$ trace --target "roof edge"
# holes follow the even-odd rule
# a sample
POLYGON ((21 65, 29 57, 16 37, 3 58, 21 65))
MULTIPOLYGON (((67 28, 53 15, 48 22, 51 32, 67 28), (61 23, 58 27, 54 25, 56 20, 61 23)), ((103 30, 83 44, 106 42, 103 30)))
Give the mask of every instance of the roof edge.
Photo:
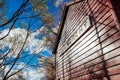
POLYGON ((69 2, 64 5, 69 6, 70 6, 80 2, 85 0, 75 0, 70 2, 69 2))
POLYGON ((69 7, 70 6, 65 5, 62 17, 62 22, 61 20, 59 31, 58 29, 58 34, 56 38, 55 45, 53 49, 53 52, 51 53, 56 54, 57 49, 61 38, 61 34, 63 30, 65 21, 66 19, 69 7))
POLYGON ((63 30, 65 21, 66 19, 69 8, 69 6, 71 6, 78 3, 82 1, 85 1, 83 0, 75 0, 77 1, 72 1, 68 3, 66 3, 64 9, 62 17, 62 22, 61 20, 59 31, 58 29, 58 34, 56 38, 55 43, 52 54, 56 54, 57 49, 61 38, 61 34, 63 30))

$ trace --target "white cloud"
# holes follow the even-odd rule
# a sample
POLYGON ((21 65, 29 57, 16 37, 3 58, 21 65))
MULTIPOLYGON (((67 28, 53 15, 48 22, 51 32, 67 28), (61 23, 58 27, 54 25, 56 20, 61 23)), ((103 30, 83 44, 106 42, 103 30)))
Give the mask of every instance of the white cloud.
POLYGON ((55 5, 57 8, 63 0, 56 0, 55 5))
MULTIPOLYGON (((4 49, 7 45, 10 49, 15 39, 15 45, 13 46, 14 48, 12 49, 15 49, 11 51, 9 55, 9 56, 12 55, 14 57, 16 57, 22 46, 25 40, 27 32, 25 29, 15 28, 16 29, 12 29, 9 35, 10 36, 8 36, 2 40, 0 42, 0 49, 4 49), (16 51, 15 53, 13 52, 16 51)), ((43 48, 46 42, 43 40, 36 39, 35 36, 36 36, 40 33, 37 31, 32 33, 31 33, 28 38, 26 44, 24 48, 25 51, 29 51, 28 50, 32 53, 39 53, 43 48)), ((4 36, 8 31, 8 29, 3 31, 2 31, 0 35, 0 38, 4 36)))
POLYGON ((28 69, 27 71, 23 71, 23 73, 24 77, 28 80, 39 80, 44 77, 45 77, 46 71, 44 68, 39 68, 38 70, 34 70, 28 69))
POLYGON ((22 68, 26 65, 24 62, 18 62, 14 67, 14 69, 18 70, 22 68))
MULTIPOLYGON (((14 57, 16 57, 23 44, 26 37, 27 31, 25 29, 15 28, 16 29, 12 29, 10 33, 7 37, 2 40, 0 40, 0 49, 5 49, 3 48, 7 47, 11 48, 14 41, 15 41, 15 43, 13 47, 8 56, 11 57, 9 56, 14 57), (14 52, 15 50, 15 54, 14 52)), ((29 54, 33 53, 37 54, 38 53, 42 50, 47 51, 49 50, 46 48, 44 48, 45 42, 46 44, 45 40, 40 40, 34 37, 36 36, 41 33, 38 31, 35 32, 31 33, 28 38, 24 48, 24 51, 28 51, 28 49, 31 53, 29 54)), ((24 75, 24 78, 30 78, 28 79, 26 80, 41 80, 39 79, 45 77, 46 72, 44 68, 39 68, 37 71, 27 67, 27 70, 22 70, 22 74, 20 75, 24 75)), ((20 62, 16 64, 19 64, 15 66, 14 65, 14 70, 13 68, 9 75, 12 73, 17 71, 17 70, 22 68, 25 64, 26 63, 20 62)), ((4 36, 8 31, 9 30, 3 30, 0 35, 0 38, 4 36)), ((7 73, 7 72, 10 68, 8 65, 5 70, 5 73, 7 73)), ((10 78, 14 78, 13 77, 15 78, 19 77, 16 75, 14 76, 10 78)), ((6 50, 5 55, 7 52, 6 50)))
MULTIPOLYGON (((17 79, 18 77, 18 75, 20 75, 26 79, 27 80, 40 80, 40 79, 45 77, 46 73, 46 71, 43 67, 39 68, 37 68, 37 70, 30 68, 32 67, 27 67, 29 68, 26 68, 21 71, 15 75, 12 76, 8 79, 17 79)), ((18 68, 16 64, 16 67, 18 69, 12 69, 10 73, 8 74, 11 75, 13 73, 17 72, 20 68, 21 70, 21 66, 22 67, 26 64, 22 63, 19 63, 18 68)), ((4 71, 4 74, 6 74, 10 68, 11 67, 7 66, 6 67, 4 71)))

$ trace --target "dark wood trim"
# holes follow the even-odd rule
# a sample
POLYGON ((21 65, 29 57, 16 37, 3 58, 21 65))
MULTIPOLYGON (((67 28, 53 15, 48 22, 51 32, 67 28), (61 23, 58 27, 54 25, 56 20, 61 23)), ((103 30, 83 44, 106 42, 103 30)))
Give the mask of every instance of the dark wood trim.
POLYGON ((82 1, 83 1, 85 0, 80 0, 76 2, 71 2, 65 5, 64 10, 62 17, 62 22, 61 20, 59 31, 58 29, 58 34, 56 38, 55 44, 53 50, 53 52, 51 53, 56 54, 57 49, 61 38, 61 36, 64 26, 67 15, 69 8, 69 6, 71 6, 78 3, 82 1))
POLYGON ((61 21, 60 26, 57 37, 56 36, 55 46, 53 50, 53 54, 57 54, 56 53, 58 46, 59 43, 61 38, 61 34, 63 30, 65 21, 66 19, 69 7, 70 6, 67 6, 65 5, 63 14, 62 19, 62 23, 61 21))

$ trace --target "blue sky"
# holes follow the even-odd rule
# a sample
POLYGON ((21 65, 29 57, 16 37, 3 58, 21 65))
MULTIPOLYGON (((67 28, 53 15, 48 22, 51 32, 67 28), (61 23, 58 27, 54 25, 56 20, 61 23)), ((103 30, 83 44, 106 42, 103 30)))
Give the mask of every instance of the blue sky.
MULTIPOLYGON (((32 34, 31 35, 31 39, 34 39, 32 40, 34 41, 30 40, 31 41, 27 44, 30 44, 27 46, 31 49, 25 50, 23 50, 21 56, 21 57, 26 56, 26 57, 17 61, 18 63, 22 63, 21 62, 25 64, 26 64, 30 61, 28 60, 32 60, 29 64, 29 65, 27 66, 32 67, 32 65, 36 65, 38 63, 38 59, 40 58, 39 56, 51 57, 52 55, 52 49, 50 48, 46 48, 42 51, 37 54, 39 55, 33 54, 35 49, 37 50, 38 49, 36 48, 40 46, 38 44, 42 43, 41 44, 43 43, 39 41, 45 36, 43 34, 39 34, 36 32, 32 34), (33 53, 30 52, 34 51, 33 52, 33 53)), ((20 6, 24 0, 6 0, 6 4, 4 8, 2 9, 6 10, 5 16, 6 14, 7 19, 10 19, 14 13, 20 6)), ((49 10, 49 14, 50 12, 53 17, 54 17, 55 21, 55 25, 59 25, 59 21, 61 20, 61 13, 59 4, 58 6, 55 6, 55 0, 48 0, 48 3, 47 3, 49 10)), ((21 32, 21 34, 19 35, 24 35, 25 31, 25 29, 23 32, 23 28, 27 29, 25 27, 21 27, 22 23, 24 23, 25 26, 29 21, 29 19, 23 19, 15 23, 14 27, 19 29, 14 29, 12 30, 10 35, 9 36, 11 35, 12 36, 15 31, 19 31, 18 34, 21 32), (21 22, 21 25, 20 24, 21 22)), ((33 23, 34 23, 30 29, 32 31, 33 31, 44 26, 44 22, 43 22, 39 20, 32 19, 33 23)), ((6 43, 5 45, 8 45, 3 48, 5 49, 0 49, 0 54, 5 54, 9 48, 10 43, 6 43)), ((6 64, 9 61, 11 61, 12 64, 12 60, 15 58, 13 56, 11 59, 11 56, 8 56, 5 61, 6 64)), ((6 33, 4 30, 8 31, 5 29, 9 27, 9 25, 5 27, 1 27, 0 30, 0 31, 4 31, 2 32, 6 33)), ((68 2, 71 0, 57 0, 61 2, 61 4, 66 3, 64 2, 68 2)), ((31 14, 34 12, 31 10, 28 12, 25 13, 31 14)), ((23 15, 20 15, 20 17, 23 17, 23 15)), ((27 6, 30 7, 31 7, 31 5, 27 6)), ((41 68, 41 64, 39 64, 40 66, 41 68)), ((12 38, 11 36, 9 39, 12 38)), ((1 41, 0 44, 2 43, 1 41)), ((21 36, 23 37, 25 36, 21 36)), ((9 66, 11 66, 10 64, 9 66)), ((4 40, 3 41, 4 43, 4 40)))
MULTIPOLYGON (((22 4, 23 0, 16 0, 18 1, 14 0, 6 0, 5 10, 6 9, 7 10, 6 13, 7 17, 6 15, 7 19, 10 19, 14 13, 20 6, 22 4)), ((54 2, 55 4, 55 0, 49 0, 48 5, 47 3, 49 10, 49 11, 54 17, 54 19, 57 15, 58 13, 59 15, 60 9, 59 7, 55 7, 54 2)), ((38 27, 42 27, 44 25, 42 21, 40 22, 38 22, 34 24, 31 28, 31 30, 34 30, 38 28, 38 27), (39 25, 41 26, 36 26, 39 25)), ((46 51, 42 51, 41 54, 44 56, 49 56, 47 57, 51 56, 51 53, 46 51)), ((35 56, 35 57, 31 63, 32 64, 33 64, 37 63, 38 57, 35 56)), ((6 47, 2 50, 0 50, 3 54, 6 50, 7 52, 8 47, 6 47)), ((40 34, 36 36, 36 38, 41 39, 43 35, 41 34, 40 34)), ((30 57, 34 55, 30 54, 31 56, 28 57, 23 61, 26 62, 30 59, 30 57)), ((15 24, 15 27, 19 28, 19 25, 21 27, 18 22, 15 24)), ((23 51, 24 54, 22 55, 29 54, 29 51, 25 52, 23 51)), ((27 23, 25 22, 27 21, 23 20, 20 22, 24 22, 27 23)), ((58 21, 60 19, 60 15, 59 17, 58 21)), ((5 29, 4 26, 3 28, 5 29)), ((28 13, 30 13, 29 11, 28 13)), ((32 10, 31 11, 32 13, 32 10)))
MULTIPOLYGON (((6 15, 7 19, 10 19, 11 18, 13 13, 19 8, 23 1, 24 0, 16 0, 18 1, 14 0, 6 0, 5 10, 6 9, 7 10, 6 13, 7 17, 6 15)), ((53 16, 55 20, 55 24, 58 25, 61 18, 61 13, 59 4, 56 8, 55 4, 55 0, 49 0, 47 5, 48 5, 49 10, 49 14, 50 12, 53 16)), ((38 21, 39 22, 35 21, 37 22, 31 27, 31 30, 34 30, 43 26, 44 26, 44 23, 41 21, 42 22, 38 21)), ((44 56, 49 56, 47 57, 51 56, 51 52, 43 51, 40 53, 44 56)), ((40 34, 34 37, 38 38, 36 39, 40 39, 45 35, 40 34)), ((36 56, 34 60, 33 58, 33 62, 30 64, 34 64, 37 63, 38 56, 37 58, 36 56)), ((63 3, 68 2, 71 0, 65 0, 61 1, 63 0, 57 0, 60 1, 63 5, 63 3)), ((15 25, 16 28, 20 28, 21 27, 19 23, 17 22, 15 25)), ((2 50, 0 50, 0 51, 4 53, 6 50, 7 52, 8 47, 6 47, 2 50)), ((21 20, 21 22, 27 23, 27 20, 21 20)), ((30 51, 25 52, 23 51, 24 54, 23 55, 30 53, 28 52, 30 51)), ((7 28, 3 27, 1 28, 0 29, 2 30, 7 28)), ((27 58, 28 59, 31 57, 26 58, 26 60, 23 62, 27 62, 27 58)), ((27 13, 32 13, 33 11, 32 10, 29 12, 27 13)), ((31 53, 30 55, 32 55, 31 53)))

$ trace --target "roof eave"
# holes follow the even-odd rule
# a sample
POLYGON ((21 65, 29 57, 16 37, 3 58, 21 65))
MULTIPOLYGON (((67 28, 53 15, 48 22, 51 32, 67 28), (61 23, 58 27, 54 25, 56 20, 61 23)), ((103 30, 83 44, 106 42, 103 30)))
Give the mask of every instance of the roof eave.
POLYGON ((61 34, 63 30, 65 21, 66 19, 69 7, 69 6, 73 5, 82 1, 85 1, 83 0, 79 0, 75 1, 72 1, 66 4, 65 5, 62 17, 62 22, 61 20, 60 26, 57 37, 56 38, 55 45, 53 49, 53 52, 51 53, 56 54, 59 43, 61 38, 61 34))
POLYGON ((63 32, 64 25, 67 15, 69 6, 65 5, 62 17, 62 22, 61 20, 59 31, 58 29, 58 34, 56 38, 55 45, 53 49, 53 52, 51 53, 56 54, 57 49, 60 41, 62 30, 63 32))

